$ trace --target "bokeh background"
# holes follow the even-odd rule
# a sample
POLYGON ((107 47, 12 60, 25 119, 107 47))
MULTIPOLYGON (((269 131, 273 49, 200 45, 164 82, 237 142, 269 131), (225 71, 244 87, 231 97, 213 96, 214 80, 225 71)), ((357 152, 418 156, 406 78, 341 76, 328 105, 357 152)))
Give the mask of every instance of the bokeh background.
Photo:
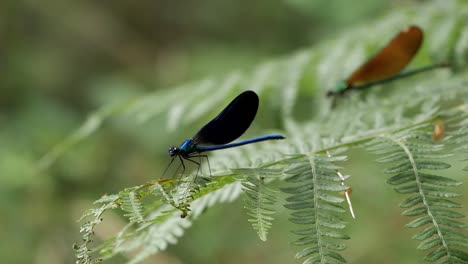
MULTIPOLYGON (((68 152, 45 171, 37 171, 37 161, 55 145, 79 127, 91 113, 101 106, 119 99, 171 87, 210 76, 222 75, 235 69, 246 69, 263 61, 291 53, 325 39, 335 37, 353 26, 370 23, 387 12, 418 1, 378 0, 345 1, 311 0, 256 1, 238 0, 172 1, 168 0, 138 1, 64 1, 2 0, 0 7, 0 263, 74 263, 73 243, 80 241, 78 217, 100 196, 151 180, 167 163, 168 134, 163 124, 154 123, 144 129, 129 130, 117 122, 108 122, 97 132, 68 152)), ((292 263, 296 249, 287 243, 291 237, 286 215, 278 215, 269 242, 261 242, 249 225, 242 203, 238 202, 210 209, 187 232, 178 245, 161 254, 148 259, 147 263, 292 263)), ((352 222, 349 232, 354 242, 349 246, 354 264, 365 258, 367 263, 396 263, 390 252, 403 252, 402 256, 397 256, 399 263, 409 263, 422 257, 414 249, 418 244, 410 239, 412 232, 401 228, 406 222, 398 208, 381 208, 385 204, 398 204, 399 199, 380 177, 368 177, 380 173, 380 168, 370 166, 368 175, 357 175, 352 186, 368 196, 355 195, 354 204, 360 204, 357 221, 352 222), (372 218, 359 216, 374 213, 372 218), (375 194, 375 199, 368 200, 370 194, 375 194)), ((125 224, 117 215, 106 217, 108 230, 100 230, 97 236, 113 233, 125 224)), ((191 135, 194 131, 180 131, 172 137, 176 143, 191 135)), ((360 164, 347 164, 350 174, 360 164)), ((360 153, 360 159, 374 159, 360 153)), ((122 256, 116 263, 132 256, 122 256)))

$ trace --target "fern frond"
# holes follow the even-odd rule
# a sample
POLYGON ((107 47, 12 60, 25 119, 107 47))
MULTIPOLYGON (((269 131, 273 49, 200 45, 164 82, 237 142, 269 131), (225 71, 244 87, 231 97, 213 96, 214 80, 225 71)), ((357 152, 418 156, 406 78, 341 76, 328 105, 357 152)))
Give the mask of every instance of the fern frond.
POLYGON ((119 195, 121 203, 121 206, 122 210, 126 211, 128 213, 123 215, 127 217, 128 217, 131 224, 132 223, 137 222, 135 223, 143 222, 144 220, 143 210, 143 206, 140 200, 139 194, 137 194, 133 189, 131 190, 126 190, 122 191, 119 195))
MULTIPOLYGON (((217 185, 218 189, 209 193, 205 193, 194 200, 191 204, 191 212, 187 218, 181 218, 178 212, 171 211, 171 208, 166 206, 148 215, 148 219, 153 219, 150 223, 144 224, 137 228, 138 235, 133 235, 127 238, 127 243, 133 244, 135 248, 141 249, 133 259, 127 263, 132 264, 139 263, 148 257, 166 248, 169 244, 173 244, 177 243, 179 237, 183 235, 186 229, 190 227, 193 219, 195 219, 207 208, 217 203, 231 201, 236 198, 241 194, 240 184, 236 183, 229 183, 223 179, 219 180, 225 184, 213 183, 209 185, 217 185)), ((127 252, 129 248, 115 248, 115 253, 127 252)), ((216 187, 210 186, 212 190, 216 187)))
POLYGON ((271 169, 244 169, 240 170, 238 169, 233 172, 245 174, 246 176, 242 183, 245 196, 244 203, 249 215, 251 217, 248 221, 252 223, 252 226, 262 241, 266 241, 269 229, 271 228, 273 219, 272 215, 275 213, 274 206, 277 201, 278 192, 268 187, 267 186, 265 180, 272 177, 278 178, 280 171, 271 169))
POLYGON ((137 254, 127 263, 132 264, 139 263, 148 257, 161 251, 166 249, 168 245, 177 243, 178 239, 185 231, 185 229, 191 226, 191 222, 185 219, 181 218, 179 213, 172 210, 167 205, 154 212, 147 217, 152 219, 151 223, 141 225, 137 228, 137 232, 130 237, 126 243, 130 243, 131 247, 119 248, 115 248, 113 254, 127 252, 130 250, 138 249, 137 254))
POLYGON ((93 242, 92 235, 94 235, 94 227, 103 221, 102 216, 103 213, 108 210, 117 208, 119 206, 116 202, 118 199, 118 195, 107 195, 94 202, 97 204, 104 204, 97 208, 88 210, 80 219, 80 221, 88 218, 92 218, 87 221, 81 226, 80 231, 82 234, 83 243, 79 245, 75 244, 74 248, 76 252, 76 264, 91 264, 100 262, 102 258, 96 258, 91 255, 95 251, 89 247, 89 243, 93 242))
POLYGON ((451 165, 443 161, 437 160, 448 156, 443 154, 443 145, 433 143, 430 133, 421 131, 402 131, 396 134, 384 135, 368 143, 368 150, 382 156, 377 160, 390 165, 384 172, 393 176, 386 182, 397 187, 394 188, 399 194, 410 194, 399 206, 405 209, 403 216, 417 217, 405 226, 412 228, 427 227, 423 230, 418 232, 413 238, 422 241, 417 248, 421 250, 432 250, 425 259, 431 262, 442 261, 438 263, 457 263, 468 260, 468 254, 458 248, 468 246, 468 238, 456 230, 467 225, 457 220, 465 215, 452 210, 461 206, 459 204, 448 199, 461 195, 446 188, 460 186, 461 182, 442 176, 426 172, 448 169, 451 165))
MULTIPOLYGON (((456 146, 455 151, 468 154, 468 114, 465 114, 461 120, 455 125, 458 129, 453 132, 452 134, 453 140, 452 138, 449 142, 456 146)), ((463 109, 466 112, 468 112, 468 106, 464 104, 463 109)), ((464 171, 468 171, 468 165, 466 165, 463 169, 464 171)))
POLYGON ((139 263, 149 256, 166 249, 168 245, 177 243, 178 238, 184 234, 186 228, 191 227, 191 219, 195 219, 208 207, 221 202, 230 202, 237 198, 242 192, 239 182, 235 181, 230 175, 226 177, 217 177, 207 182, 203 180, 196 181, 198 188, 197 192, 192 192, 190 206, 191 212, 188 219, 182 218, 179 211, 182 204, 178 204, 179 207, 175 208, 177 196, 172 196, 172 192, 178 193, 182 191, 172 189, 173 183, 179 179, 171 179, 163 181, 151 182, 145 185, 128 188, 117 195, 106 196, 95 202, 104 204, 101 207, 87 211, 80 220, 91 218, 91 220, 84 223, 81 229, 84 242, 80 245, 75 245, 77 264, 90 264, 98 262, 103 259, 109 259, 118 254, 131 252, 134 256, 129 263, 139 263), (119 209, 125 211, 130 223, 114 237, 94 249, 90 249, 88 244, 92 242, 91 237, 94 233, 94 227, 102 221, 102 215, 105 211, 119 209), (146 214, 143 208, 151 208, 146 214), (100 258, 94 258, 92 254, 98 254, 100 258), (151 200, 156 200, 151 207, 151 200), (167 202, 161 204, 161 200, 167 202))
POLYGON ((342 232, 346 225, 344 221, 337 216, 345 211, 339 204, 343 202, 343 198, 333 195, 333 192, 345 191, 348 187, 341 185, 341 179, 337 176, 336 171, 337 167, 331 163, 330 158, 317 154, 311 154, 298 157, 297 159, 291 160, 290 167, 285 173, 290 175, 286 181, 294 185, 280 190, 289 195, 284 206, 292 211, 290 221, 303 227, 293 232, 300 237, 293 244, 304 247, 301 251, 296 254, 296 258, 306 258, 303 263, 311 264, 314 263, 346 263, 345 259, 337 252, 345 249, 345 245, 336 241, 350 238, 342 232))

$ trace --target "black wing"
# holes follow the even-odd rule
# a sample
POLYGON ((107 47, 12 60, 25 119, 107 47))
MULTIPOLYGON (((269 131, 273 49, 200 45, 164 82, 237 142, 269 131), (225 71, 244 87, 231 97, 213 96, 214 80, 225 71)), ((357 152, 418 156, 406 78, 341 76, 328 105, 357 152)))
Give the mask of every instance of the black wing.
POLYGON ((252 91, 245 91, 239 95, 216 117, 199 130, 195 135, 193 139, 196 144, 209 145, 221 145, 226 144, 240 137, 248 128, 254 119, 259 106, 259 99, 256 93, 252 91))

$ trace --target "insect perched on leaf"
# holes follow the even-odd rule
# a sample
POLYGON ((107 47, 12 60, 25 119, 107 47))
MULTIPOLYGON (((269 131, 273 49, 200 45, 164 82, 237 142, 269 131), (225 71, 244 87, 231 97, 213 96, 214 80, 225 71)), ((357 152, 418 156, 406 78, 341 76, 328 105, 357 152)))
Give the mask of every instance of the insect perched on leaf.
POLYGON ((185 171, 184 159, 200 166, 200 163, 192 159, 198 157, 208 157, 201 153, 217 150, 235 147, 267 140, 273 140, 284 139, 285 137, 277 134, 267 135, 228 144, 242 135, 248 128, 255 118, 259 104, 259 99, 257 94, 252 91, 245 91, 239 95, 217 116, 198 131, 193 137, 186 140, 178 147, 173 146, 169 148, 169 154, 172 158, 171 163, 178 157, 185 171))
POLYGON ((353 90, 360 90, 368 88, 374 85, 381 84, 438 68, 449 67, 449 64, 436 64, 400 73, 411 61, 418 51, 423 41, 423 32, 420 27, 412 25, 400 32, 384 47, 374 56, 356 70, 345 80, 339 83, 335 90, 327 92, 327 96, 331 96, 342 95, 353 90))

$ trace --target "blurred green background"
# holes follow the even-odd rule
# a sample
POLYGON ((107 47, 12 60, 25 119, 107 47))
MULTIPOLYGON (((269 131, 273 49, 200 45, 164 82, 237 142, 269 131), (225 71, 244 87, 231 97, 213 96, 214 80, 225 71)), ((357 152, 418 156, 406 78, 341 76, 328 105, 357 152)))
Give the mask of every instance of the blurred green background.
MULTIPOLYGON (((153 123, 130 130, 117 122, 107 122, 101 129, 58 160, 49 170, 38 173, 36 165, 39 158, 83 123, 88 115, 101 106, 121 98, 169 88, 190 81, 223 74, 236 69, 246 69, 260 62, 296 51, 327 38, 332 38, 356 25, 370 23, 387 12, 418 1, 363 0, 357 5, 354 1, 302 0, 267 1, 226 0, 186 1, 63 1, 3 0, 0 6, 0 263, 74 263, 73 243, 80 240, 78 219, 91 203, 102 195, 151 180, 167 163, 167 141, 178 143, 195 131, 182 131, 170 136, 163 124, 153 123)), ((292 263, 296 249, 289 245, 290 237, 286 215, 278 215, 268 243, 261 242, 249 225, 239 200, 232 204, 211 209, 197 221, 176 246, 161 254, 149 259, 146 263, 292 263)), ((409 263, 422 257, 414 249, 418 243, 410 240, 411 230, 402 230, 405 221, 397 207, 381 209, 382 205, 397 204, 400 200, 379 176, 379 168, 369 168, 369 175, 357 175, 351 183, 354 189, 364 194, 354 196, 359 221, 351 221, 349 233, 354 239, 349 248, 351 263, 378 263, 409 263), (393 259, 388 252, 408 252, 393 259), (379 213, 371 218, 361 217, 370 213, 379 213), (376 198, 371 201, 366 198, 373 193, 376 198)), ((106 215, 107 229, 98 231, 97 237, 107 237, 123 226, 125 222, 116 215, 106 215)), ((346 164, 350 174, 359 164, 346 164)), ((359 153, 361 159, 368 160, 373 158, 359 153)))

